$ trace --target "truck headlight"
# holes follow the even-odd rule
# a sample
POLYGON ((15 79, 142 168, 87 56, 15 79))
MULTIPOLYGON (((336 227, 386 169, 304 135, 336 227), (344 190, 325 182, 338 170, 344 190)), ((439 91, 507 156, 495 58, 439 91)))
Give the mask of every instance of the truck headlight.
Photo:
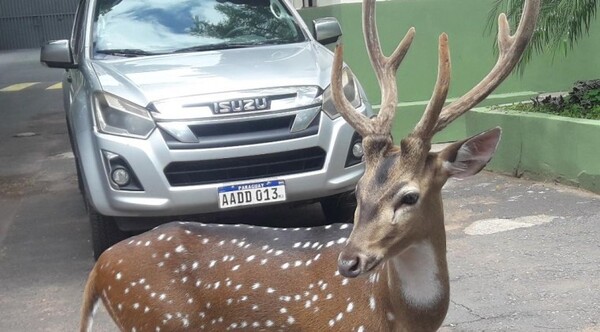
POLYGON ((94 96, 94 111, 97 122, 97 131, 104 133, 135 138, 146 139, 155 128, 155 123, 148 110, 123 99, 107 93, 96 93, 94 96))
MULTIPOLYGON (((362 102, 360 94, 356 80, 354 75, 348 67, 345 67, 342 72, 342 78, 343 90, 346 97, 355 109, 361 106, 362 102)), ((323 110, 330 118, 334 119, 340 116, 340 115, 334 105, 331 90, 331 84, 323 93, 323 110)))

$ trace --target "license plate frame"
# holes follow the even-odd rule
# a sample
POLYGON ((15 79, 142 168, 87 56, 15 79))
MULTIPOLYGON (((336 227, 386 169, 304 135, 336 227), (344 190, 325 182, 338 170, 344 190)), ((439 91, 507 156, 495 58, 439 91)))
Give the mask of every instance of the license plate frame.
POLYGON ((286 201, 286 185, 284 180, 269 180, 265 181, 227 184, 218 187, 217 193, 220 209, 226 209, 244 206, 255 206, 263 204, 286 201))

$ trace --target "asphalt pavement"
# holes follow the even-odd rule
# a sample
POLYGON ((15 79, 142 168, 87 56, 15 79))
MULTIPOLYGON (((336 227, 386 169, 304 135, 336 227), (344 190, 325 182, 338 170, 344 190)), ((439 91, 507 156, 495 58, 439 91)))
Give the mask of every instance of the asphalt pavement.
MULTIPOLYGON (((535 182, 483 172, 476 176, 460 181, 451 181, 444 189, 449 266, 451 281, 451 306, 442 331, 600 331, 600 196, 561 185, 535 182)), ((38 50, 0 52, 0 214, 0 331, 77 331, 83 285, 93 264, 90 240, 90 231, 82 201, 77 190, 74 164, 67 137, 60 91, 54 87, 61 80, 62 71, 43 68, 38 62, 38 50), (24 88, 13 87, 21 83, 36 83, 24 88)), ((295 223, 307 219, 319 222, 323 217, 317 205, 262 211, 251 216, 254 220, 295 223)), ((100 310, 94 331, 116 331, 104 311, 100 310)), ((248 214, 233 215, 242 222, 250 220, 248 214)))

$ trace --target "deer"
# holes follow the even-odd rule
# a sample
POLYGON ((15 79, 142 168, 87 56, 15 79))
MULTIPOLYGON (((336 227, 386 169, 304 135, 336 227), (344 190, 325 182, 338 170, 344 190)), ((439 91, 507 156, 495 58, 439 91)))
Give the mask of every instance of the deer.
POLYGON ((355 110, 345 97, 342 87, 344 67, 342 45, 336 46, 332 71, 332 89, 334 102, 341 115, 363 137, 365 172, 356 187, 357 205, 353 222, 305 228, 271 228, 240 224, 232 225, 186 222, 171 222, 116 244, 102 254, 91 271, 84 290, 80 331, 91 331, 94 314, 101 300, 112 319, 121 331, 224 331, 228 330, 347 331, 435 331, 441 326, 449 307, 449 278, 446 254, 446 237, 441 189, 450 177, 462 178, 476 174, 490 161, 499 143, 502 129, 495 128, 451 144, 440 151, 431 151, 433 135, 485 99, 514 69, 532 36, 540 7, 540 0, 527 0, 516 33, 512 34, 505 14, 499 16, 498 42, 499 52, 497 63, 479 83, 455 101, 445 105, 450 82, 450 58, 447 34, 440 34, 438 74, 431 98, 414 130, 395 146, 391 133, 397 102, 396 71, 407 53, 415 34, 412 27, 390 56, 383 55, 376 26, 375 0, 364 0, 362 19, 367 51, 379 83, 382 97, 381 108, 376 117, 368 118, 355 110))

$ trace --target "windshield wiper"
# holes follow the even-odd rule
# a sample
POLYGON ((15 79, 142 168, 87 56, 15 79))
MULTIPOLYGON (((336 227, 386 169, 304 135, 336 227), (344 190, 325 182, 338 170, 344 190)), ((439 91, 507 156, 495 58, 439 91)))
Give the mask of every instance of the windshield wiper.
POLYGON ((264 45, 270 45, 284 43, 280 40, 275 39, 269 40, 247 42, 227 43, 223 43, 203 45, 193 46, 175 50, 171 53, 197 52, 213 50, 218 50, 239 48, 243 48, 264 45))
POLYGON ((101 54, 105 54, 126 57, 132 57, 145 56, 156 55, 165 54, 163 53, 159 53, 151 52, 140 49, 104 49, 100 50, 96 50, 95 52, 101 54))

